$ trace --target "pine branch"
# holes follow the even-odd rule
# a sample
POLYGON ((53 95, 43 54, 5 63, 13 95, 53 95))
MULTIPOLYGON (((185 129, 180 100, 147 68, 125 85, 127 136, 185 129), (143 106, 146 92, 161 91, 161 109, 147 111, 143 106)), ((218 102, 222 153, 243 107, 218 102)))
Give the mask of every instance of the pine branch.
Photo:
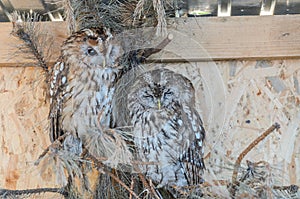
POLYGON ((28 13, 21 16, 19 13, 15 12, 11 15, 13 16, 12 22, 13 26, 12 36, 13 35, 19 38, 24 42, 25 48, 25 49, 21 47, 21 52, 24 53, 28 54, 32 54, 33 56, 37 61, 39 66, 40 66, 48 75, 49 71, 46 60, 48 55, 46 55, 47 50, 44 46, 49 46, 49 50, 51 48, 52 40, 48 35, 42 35, 39 24, 40 20, 41 22, 41 18, 38 14, 34 14, 28 13))
POLYGON ((130 188, 115 175, 112 173, 107 169, 106 168, 104 164, 95 157, 89 153, 89 152, 85 147, 84 149, 83 156, 85 156, 93 161, 95 165, 99 170, 99 171, 108 175, 117 182, 123 187, 133 196, 137 199, 139 199, 138 195, 130 188))
POLYGON ((18 190, 0 189, 0 194, 1 198, 5 198, 9 196, 17 196, 24 195, 37 194, 46 193, 48 192, 62 194, 60 195, 66 196, 67 194, 64 187, 62 188, 42 188, 32 189, 18 190))

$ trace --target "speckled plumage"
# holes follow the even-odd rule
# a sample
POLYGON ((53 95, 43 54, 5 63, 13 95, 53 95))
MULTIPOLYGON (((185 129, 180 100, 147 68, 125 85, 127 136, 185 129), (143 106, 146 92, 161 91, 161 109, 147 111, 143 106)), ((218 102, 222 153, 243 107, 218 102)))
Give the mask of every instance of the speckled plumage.
POLYGON ((198 184, 203 182, 202 176, 204 167, 203 156, 203 143, 205 136, 205 131, 200 116, 195 108, 195 94, 192 83, 186 78, 181 75, 166 69, 159 69, 147 72, 137 77, 128 94, 128 103, 127 107, 130 114, 131 119, 130 123, 133 127, 134 140, 137 152, 138 161, 142 162, 140 169, 148 177, 160 186, 185 186, 198 184))
POLYGON ((114 84, 119 74, 119 70, 115 65, 116 60, 121 53, 121 47, 114 39, 109 30, 104 28, 97 28, 85 29, 75 33, 68 38, 63 44, 59 60, 55 65, 52 71, 52 75, 50 85, 50 138, 52 142, 65 133, 69 133, 77 139, 79 143, 84 139, 86 135, 102 128, 109 128, 111 123, 110 119, 111 101, 114 90, 114 84))

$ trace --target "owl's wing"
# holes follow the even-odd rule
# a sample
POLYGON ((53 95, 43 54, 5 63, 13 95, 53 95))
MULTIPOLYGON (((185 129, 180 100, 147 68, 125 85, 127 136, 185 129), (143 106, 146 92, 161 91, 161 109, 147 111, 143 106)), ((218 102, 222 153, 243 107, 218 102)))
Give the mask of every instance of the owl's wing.
POLYGON ((180 158, 180 163, 185 175, 189 185, 198 184, 203 182, 202 173, 203 175, 203 169, 205 169, 205 165, 203 159, 204 154, 203 149, 203 143, 205 136, 205 130, 201 119, 200 116, 196 110, 189 110, 191 111, 186 111, 188 118, 190 129, 193 133, 192 137, 193 137, 188 148, 180 158))
POLYGON ((62 135, 62 132, 60 128, 60 121, 61 113, 63 102, 63 97, 64 97, 67 78, 67 73, 68 69, 66 65, 62 62, 58 61, 54 66, 52 72, 51 71, 50 86, 50 110, 49 114, 50 126, 50 132, 49 134, 51 142, 54 142, 58 137, 62 135))

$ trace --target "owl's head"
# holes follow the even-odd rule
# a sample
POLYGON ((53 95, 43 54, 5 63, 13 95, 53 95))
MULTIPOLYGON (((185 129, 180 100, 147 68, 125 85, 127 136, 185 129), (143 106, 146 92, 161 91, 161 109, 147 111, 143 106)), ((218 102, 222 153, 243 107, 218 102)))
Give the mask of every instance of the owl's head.
POLYGON ((186 78, 181 75, 166 69, 159 69, 147 72, 138 77, 136 82, 135 82, 129 95, 130 101, 134 101, 138 104, 145 109, 152 109, 156 110, 169 109, 173 109, 179 105, 185 104, 194 103, 194 89, 190 81, 186 78))
POLYGON ((68 61, 75 64, 82 63, 81 66, 85 67, 103 67, 101 68, 109 67, 113 67, 117 59, 121 56, 122 52, 122 48, 120 44, 113 36, 109 29, 103 27, 98 28, 94 28, 84 29, 77 32, 70 36, 65 42, 62 48, 62 56, 68 61))

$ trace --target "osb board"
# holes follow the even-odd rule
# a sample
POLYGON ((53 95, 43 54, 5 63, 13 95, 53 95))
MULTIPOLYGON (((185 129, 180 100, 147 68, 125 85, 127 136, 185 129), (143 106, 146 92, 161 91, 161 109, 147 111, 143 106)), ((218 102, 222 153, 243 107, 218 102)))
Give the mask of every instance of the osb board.
POLYGON ((275 122, 279 123, 281 127, 279 131, 275 131, 260 143, 252 150, 248 154, 244 159, 241 166, 246 169, 246 159, 253 162, 266 161, 271 165, 271 172, 275 175, 274 180, 275 185, 279 185, 300 184, 300 142, 299 135, 300 115, 299 100, 300 94, 299 83, 300 73, 299 60, 274 60, 272 61, 231 61, 186 63, 182 64, 166 64, 167 67, 183 74, 190 79, 191 79, 196 90, 196 94, 197 106, 201 114, 207 131, 206 150, 206 158, 205 160, 208 170, 216 176, 207 173, 207 180, 223 179, 231 180, 234 163, 241 152, 253 141, 275 122))
MULTIPOLYGON (((48 124, 47 120, 48 108, 49 106, 46 100, 45 93, 44 75, 43 71, 35 67, 0 67, 0 128, 0 141, 1 145, 0 156, 0 187, 10 189, 27 189, 41 187, 56 187, 55 177, 47 169, 42 173, 42 167, 34 166, 34 162, 49 143, 47 128, 48 124)), ((50 194, 47 198, 54 195, 50 194)), ((32 196, 31 198, 36 198, 32 196)))
MULTIPOLYGON (((230 180, 233 170, 233 165, 238 155, 256 138, 274 122, 278 122, 281 126, 280 130, 273 133, 255 147, 243 160, 242 167, 246 170, 245 159, 255 162, 263 160, 270 163, 274 176, 274 185, 300 184, 300 144, 299 133, 300 117, 299 102, 300 89, 299 85, 300 73, 300 60, 272 60, 270 61, 230 61, 153 64, 154 67, 167 67, 182 74, 191 79, 196 91, 197 107, 202 117, 207 132, 206 147, 205 151, 206 157, 205 162, 207 167, 206 180, 230 180)), ((1 188, 20 189, 42 187, 50 187, 59 186, 51 170, 42 171, 42 167, 35 167, 33 163, 44 149, 49 145, 47 126, 48 105, 45 99, 45 86, 42 71, 36 68, 0 67, 1 83, 0 91, 1 117, 0 185, 1 188)))
MULTIPOLYGON (((300 52, 300 29, 299 27, 300 15, 284 15, 280 16, 268 16, 214 17, 186 18, 171 19, 168 21, 169 25, 168 31, 174 35, 174 39, 165 49, 164 53, 152 56, 150 59, 168 62, 172 61, 174 62, 186 59, 190 61, 242 59, 260 59, 269 58, 274 59, 299 58, 300 52)), ((11 34, 12 30, 12 23, 0 23, 0 66, 15 66, 33 61, 19 55, 16 60, 16 47, 22 43, 11 34)), ((55 62, 59 55, 61 42, 67 37, 67 30, 65 22, 41 22, 41 34, 47 34, 55 39, 50 51, 52 56, 51 62, 55 62)), ((162 39, 158 37, 152 40, 158 41, 162 39)), ((141 29, 140 31, 149 31, 141 29)))

